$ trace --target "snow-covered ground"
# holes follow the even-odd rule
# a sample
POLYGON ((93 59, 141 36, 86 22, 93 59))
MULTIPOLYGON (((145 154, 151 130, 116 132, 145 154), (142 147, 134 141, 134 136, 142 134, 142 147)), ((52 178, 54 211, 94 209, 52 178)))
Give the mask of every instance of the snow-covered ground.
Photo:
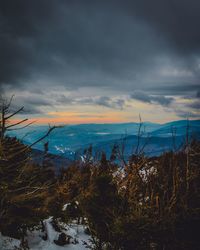
POLYGON ((17 248, 15 247, 19 247, 20 243, 20 241, 18 240, 3 236, 2 235, 0 232, 0 249, 3 250, 12 250, 17 248))
MULTIPOLYGON (((53 217, 49 217, 51 218, 45 220, 44 223, 45 229, 48 236, 46 241, 42 239, 43 234, 44 235, 41 231, 37 230, 28 233, 27 237, 28 243, 30 250, 61 250, 65 249, 72 250, 82 250, 87 249, 83 242, 85 242, 89 243, 89 235, 85 234, 84 231, 84 227, 83 225, 71 224, 70 225, 62 224, 63 227, 62 232, 66 233, 67 235, 72 237, 70 241, 70 244, 67 244, 63 246, 59 246, 54 243, 54 240, 57 240, 60 233, 55 231, 51 223, 53 217)), ((0 249, 3 250, 14 250, 19 248, 20 242, 19 240, 3 236, 2 236, 0 232, 0 249)))

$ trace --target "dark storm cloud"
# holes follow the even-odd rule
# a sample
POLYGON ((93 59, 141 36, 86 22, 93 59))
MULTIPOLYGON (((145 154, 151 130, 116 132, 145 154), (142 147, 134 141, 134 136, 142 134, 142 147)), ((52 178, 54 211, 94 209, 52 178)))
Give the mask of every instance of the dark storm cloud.
POLYGON ((131 7, 133 7, 129 9, 131 13, 148 22, 166 36, 166 39, 170 40, 170 41, 180 53, 194 53, 200 51, 200 34, 199 30, 200 18, 200 2, 196 0, 168 0, 170 1, 163 0, 154 0, 150 1, 142 0, 134 0, 129 2, 131 7))
MULTIPOLYGON (((199 75, 200 34, 199 30, 200 18, 200 2, 195 0, 154 0, 150 1, 142 0, 91 1, 51 0, 34 0, 30 1, 22 0, 0 0, 0 84, 12 92, 19 89, 37 93, 39 88, 44 93, 54 86, 62 86, 68 89, 75 89, 85 86, 108 88, 120 91, 129 92, 139 88, 144 91, 148 89, 150 95, 159 91, 159 96, 150 98, 149 102, 156 102, 167 106, 172 100, 163 96, 183 93, 189 90, 198 91, 199 87, 197 80, 199 75), (155 60, 166 55, 173 58, 172 63, 177 60, 180 67, 191 72, 195 75, 185 83, 181 77, 168 76, 166 81, 166 77, 158 76, 156 81, 151 80, 159 69, 159 63, 155 60)), ((102 99, 96 100, 101 105, 124 107, 123 99, 111 105, 111 100, 102 99)), ((72 104, 73 100, 69 99, 64 101, 72 104)))
POLYGON ((39 111, 40 114, 41 112, 41 107, 55 108, 56 106, 63 105, 95 105, 116 109, 123 109, 127 106, 126 101, 125 99, 119 98, 111 98, 107 96, 86 97, 75 97, 73 98, 69 96, 65 96, 64 94, 58 95, 52 94, 51 96, 47 96, 45 100, 43 96, 33 95, 35 96, 24 97, 18 98, 17 102, 23 103, 25 105, 26 111, 31 109, 31 113, 33 113, 39 111))
POLYGON ((191 118, 195 118, 199 119, 200 118, 200 114, 199 113, 195 113, 188 111, 183 110, 179 109, 181 110, 176 110, 176 114, 180 117, 184 118, 185 119, 191 118))
POLYGON ((98 98, 94 100, 93 99, 94 104, 101 105, 99 106, 104 106, 110 108, 121 109, 121 110, 126 106, 125 101, 126 100, 120 99, 112 100, 112 99, 106 96, 101 96, 103 97, 98 98))
POLYGON ((38 97, 34 96, 32 96, 28 97, 22 98, 22 100, 24 103, 28 103, 31 105, 48 106, 52 106, 52 101, 49 99, 47 100, 43 98, 36 96, 38 97))
POLYGON ((22 115, 32 115, 45 114, 45 112, 41 109, 38 107, 31 105, 29 105, 27 104, 24 110, 21 114, 22 115))
POLYGON ((53 106, 51 99, 46 99, 42 96, 38 95, 31 95, 27 96, 19 96, 17 97, 13 96, 11 108, 14 113, 15 111, 23 106, 24 106, 24 108, 22 112, 20 114, 24 115, 25 114, 39 114, 46 113, 41 109, 44 108, 52 108, 53 106))
POLYGON ((191 107, 193 109, 200 110, 200 101, 195 101, 187 106, 191 107))
POLYGON ((107 107, 107 108, 122 109, 126 106, 126 102, 124 99, 120 98, 114 98, 114 99, 107 96, 86 97, 80 98, 72 98, 64 95, 60 95, 56 100, 57 104, 72 104, 91 105, 95 105, 107 107))
POLYGON ((38 33, 36 29, 33 24, 34 23, 33 16, 34 11, 33 6, 28 7, 28 2, 22 1, 0 1, 0 23, 1 31, 0 36, 1 64, 0 71, 1 79, 1 83, 20 83, 26 76, 30 75, 35 58, 33 47, 34 40, 36 39, 38 33))
MULTIPOLYGON (((23 104, 25 104, 24 108, 20 113, 20 115, 28 115, 26 114, 31 115, 40 114, 44 114, 46 113, 42 110, 40 105, 39 104, 35 105, 23 102, 23 104)), ((15 112, 16 111, 22 107, 22 101, 18 102, 18 100, 14 100, 15 103, 13 104, 12 105, 10 109, 11 112, 15 112)))
POLYGON ((71 97, 66 96, 62 94, 56 97, 55 98, 55 99, 58 105, 59 104, 72 104, 73 102, 73 98, 71 97))
POLYGON ((159 104, 165 106, 167 106, 172 103, 173 99, 174 98, 168 97, 167 97, 159 95, 153 96, 141 91, 135 91, 132 95, 131 93, 131 98, 134 99, 144 102, 149 103, 154 103, 159 104))
POLYGON ((188 82, 188 83, 177 84, 176 82, 171 83, 167 82, 165 84, 164 82, 162 86, 153 86, 151 87, 147 86, 146 90, 148 90, 152 92, 153 93, 157 94, 162 93, 166 95, 185 95, 191 92, 194 93, 193 98, 199 93, 198 89, 200 89, 200 83, 198 84, 192 84, 188 82))

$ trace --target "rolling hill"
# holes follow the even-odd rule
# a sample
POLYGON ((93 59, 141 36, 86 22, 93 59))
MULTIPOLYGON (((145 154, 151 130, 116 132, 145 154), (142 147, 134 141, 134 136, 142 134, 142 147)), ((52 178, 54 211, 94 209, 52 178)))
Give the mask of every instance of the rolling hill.
MULTIPOLYGON (((119 123, 115 124, 91 124, 67 125, 53 131, 47 139, 39 144, 35 145, 34 149, 43 150, 43 145, 48 139, 49 143, 49 153, 62 156, 70 159, 74 159, 75 155, 83 153, 84 149, 92 145, 96 152, 105 151, 109 157, 112 147, 116 144, 120 145, 125 142, 125 154, 128 155, 135 152, 138 136, 139 123, 119 123)), ((184 120, 174 121, 165 124, 161 124, 146 122, 142 124, 141 130, 140 149, 143 148, 145 154, 150 155, 158 155, 165 151, 173 149, 178 149, 185 141, 187 130, 190 137, 200 138, 200 120, 192 120, 190 121, 184 120)), ((11 136, 15 136, 21 140, 26 144, 29 145, 43 135, 48 130, 48 126, 32 126, 23 130, 13 131, 8 134, 11 136)))

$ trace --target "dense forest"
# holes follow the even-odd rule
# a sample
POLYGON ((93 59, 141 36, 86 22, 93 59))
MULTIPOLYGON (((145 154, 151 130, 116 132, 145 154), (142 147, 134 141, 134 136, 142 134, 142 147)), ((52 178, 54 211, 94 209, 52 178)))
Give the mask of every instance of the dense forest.
MULTIPOLYGON (((20 249, 29 249, 26 237, 28 231, 36 227, 45 232, 44 241, 49 237, 45 229, 43 221, 52 215, 52 226, 61 234, 55 244, 62 245, 69 244, 68 236, 62 234, 62 223, 70 224, 73 220, 78 224, 85 225, 85 233, 90 234, 91 240, 87 247, 91 249, 110 249, 117 250, 122 249, 126 250, 135 249, 199 249, 200 203, 200 142, 189 138, 186 132, 186 144, 177 151, 166 152, 156 157, 146 157, 142 151, 134 153, 127 161, 123 157, 123 149, 117 146, 113 147, 112 153, 109 160, 104 152, 100 152, 101 158, 95 159, 92 155, 92 146, 84 151, 84 161, 78 160, 74 161, 67 168, 63 167, 60 171, 56 172, 52 162, 48 160, 48 147, 46 143, 42 164, 35 163, 31 158, 31 146, 27 146, 17 139, 6 136, 6 131, 26 122, 26 119, 20 121, 15 124, 10 121, 18 112, 10 112, 10 102, 1 103, 0 140, 0 231, 3 235, 22 240, 20 249)), ((54 129, 60 129, 55 127, 50 127, 46 134, 41 140, 54 129)), ((17 110, 20 112, 24 108, 17 110)))

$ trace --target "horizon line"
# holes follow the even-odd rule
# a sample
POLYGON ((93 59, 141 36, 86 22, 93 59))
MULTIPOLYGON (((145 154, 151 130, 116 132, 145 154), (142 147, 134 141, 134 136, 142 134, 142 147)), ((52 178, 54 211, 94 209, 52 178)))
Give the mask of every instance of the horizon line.
MULTIPOLYGON (((30 125, 33 126, 48 126, 54 124, 59 124, 61 126, 65 126, 72 125, 70 126, 85 125, 98 125, 115 124, 140 124, 140 122, 129 121, 121 122, 98 122, 74 123, 64 123, 60 122, 44 123, 37 123, 37 121, 34 123, 30 125)), ((176 119, 178 120, 173 120, 165 122, 153 122, 146 120, 148 121, 141 121, 141 124, 147 123, 152 124, 156 124, 163 125, 169 123, 184 121, 189 121, 187 122, 194 121, 200 121, 200 119, 176 119)), ((29 121, 33 119, 28 119, 29 121)))

